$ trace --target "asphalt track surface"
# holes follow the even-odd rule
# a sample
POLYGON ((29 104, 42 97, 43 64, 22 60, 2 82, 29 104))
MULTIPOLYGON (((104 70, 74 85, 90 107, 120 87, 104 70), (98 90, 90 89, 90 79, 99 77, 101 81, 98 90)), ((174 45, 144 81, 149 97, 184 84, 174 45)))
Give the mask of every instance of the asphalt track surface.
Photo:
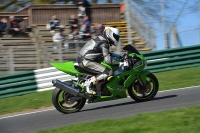
POLYGON ((27 114, 23 114, 15 116, 3 117, 0 118, 0 133, 24 133, 35 132, 39 130, 49 129, 61 127, 68 125, 77 123, 90 122, 102 119, 106 119, 121 118, 126 117, 133 116, 140 113, 147 112, 154 112, 163 110, 174 109, 182 107, 190 106, 195 105, 200 105, 200 86, 196 86, 198 87, 193 87, 185 89, 180 89, 169 91, 159 92, 153 100, 146 102, 139 103, 134 101, 130 98, 121 99, 117 100, 110 101, 98 103, 88 104, 79 112, 70 114, 63 114, 54 109, 38 112, 34 112, 27 114))

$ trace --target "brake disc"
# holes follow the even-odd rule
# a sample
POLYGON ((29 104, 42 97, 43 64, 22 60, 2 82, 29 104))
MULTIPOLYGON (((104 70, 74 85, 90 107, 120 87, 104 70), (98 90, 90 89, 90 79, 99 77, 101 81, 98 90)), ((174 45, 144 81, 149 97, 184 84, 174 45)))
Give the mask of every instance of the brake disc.
POLYGON ((136 92, 140 94, 149 93, 151 89, 151 85, 148 81, 145 86, 143 86, 138 82, 136 82, 134 86, 136 92))

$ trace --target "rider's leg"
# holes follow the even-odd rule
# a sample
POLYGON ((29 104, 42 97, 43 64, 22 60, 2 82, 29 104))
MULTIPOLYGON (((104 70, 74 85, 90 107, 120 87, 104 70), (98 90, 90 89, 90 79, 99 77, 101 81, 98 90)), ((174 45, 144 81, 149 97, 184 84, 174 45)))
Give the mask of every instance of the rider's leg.
POLYGON ((108 69, 104 66, 96 62, 92 62, 87 60, 83 60, 82 63, 85 68, 87 68, 92 71, 96 71, 100 73, 102 73, 96 76, 94 76, 89 79, 85 82, 86 89, 89 94, 95 94, 97 93, 92 90, 91 89, 91 85, 94 84, 100 80, 106 79, 108 76, 112 74, 112 71, 108 69))
POLYGON ((107 68, 100 74, 96 76, 98 77, 96 77, 98 81, 107 79, 109 77, 107 76, 112 76, 113 75, 113 71, 107 68))

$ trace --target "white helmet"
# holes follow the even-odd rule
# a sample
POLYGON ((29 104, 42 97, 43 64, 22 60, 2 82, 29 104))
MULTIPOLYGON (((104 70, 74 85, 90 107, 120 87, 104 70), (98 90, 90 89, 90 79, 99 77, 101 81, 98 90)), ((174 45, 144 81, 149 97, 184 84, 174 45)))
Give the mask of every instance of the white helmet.
POLYGON ((117 46, 120 36, 120 32, 117 28, 109 27, 105 27, 105 30, 103 31, 103 35, 107 40, 108 38, 108 40, 110 44, 110 45, 114 45, 117 46))

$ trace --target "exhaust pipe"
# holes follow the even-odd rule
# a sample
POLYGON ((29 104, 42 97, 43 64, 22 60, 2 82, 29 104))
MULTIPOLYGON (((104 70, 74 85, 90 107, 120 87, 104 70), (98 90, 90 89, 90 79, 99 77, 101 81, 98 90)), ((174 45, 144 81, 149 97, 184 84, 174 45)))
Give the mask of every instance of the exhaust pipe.
POLYGON ((80 92, 79 91, 79 90, 75 88, 74 88, 71 86, 63 82, 60 82, 62 81, 55 79, 57 80, 52 80, 53 87, 54 86, 58 88, 71 94, 75 96, 83 97, 84 98, 89 99, 92 97, 88 97, 90 96, 84 93, 80 92))

